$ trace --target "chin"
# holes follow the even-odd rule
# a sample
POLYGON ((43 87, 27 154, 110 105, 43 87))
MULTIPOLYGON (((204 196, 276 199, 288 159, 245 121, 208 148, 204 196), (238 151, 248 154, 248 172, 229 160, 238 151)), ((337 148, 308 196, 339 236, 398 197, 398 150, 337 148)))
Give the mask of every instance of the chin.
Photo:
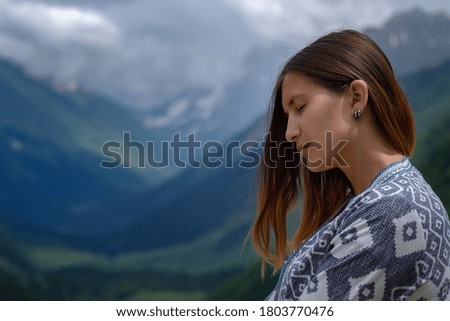
POLYGON ((328 169, 324 166, 312 166, 306 165, 306 167, 310 172, 317 173, 323 172, 327 170, 328 169))
POLYGON ((303 164, 310 172, 317 173, 324 172, 332 169, 336 167, 332 166, 327 165, 323 162, 315 161, 317 162, 308 162, 304 160, 303 164))
POLYGON ((312 161, 307 158, 303 158, 303 160, 302 161, 304 166, 310 171, 316 173, 321 172, 325 170, 325 164, 323 160, 317 159, 313 161, 312 161))

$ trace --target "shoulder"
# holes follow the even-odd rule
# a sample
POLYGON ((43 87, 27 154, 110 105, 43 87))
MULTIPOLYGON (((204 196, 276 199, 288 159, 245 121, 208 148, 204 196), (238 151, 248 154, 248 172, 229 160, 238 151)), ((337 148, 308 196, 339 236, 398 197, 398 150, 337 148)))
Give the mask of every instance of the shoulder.
MULTIPOLYGON (((432 238, 436 237, 450 241, 450 225, 448 216, 442 203, 423 178, 419 171, 409 164, 409 166, 389 175, 352 199, 336 221, 336 241, 342 244, 353 244, 354 249, 370 249, 381 254, 392 251, 397 258, 414 253, 428 253, 433 252, 432 238)), ((446 247, 447 243, 440 245, 446 247)))
POLYGON ((418 262, 422 262, 427 269, 421 269, 421 279, 431 279, 431 269, 439 268, 444 275, 444 269, 449 276, 449 270, 443 268, 450 265, 450 222, 444 207, 439 199, 417 170, 413 166, 408 170, 397 173, 356 197, 349 204, 345 210, 339 223, 337 236, 340 243, 347 244, 355 243, 354 247, 360 251, 369 250, 373 256, 389 258, 387 263, 403 262, 399 265, 405 266, 409 261, 413 270, 418 262))
POLYGON ((346 214, 342 219, 344 224, 350 224, 357 219, 365 219, 374 223, 385 224, 394 223, 403 217, 422 222, 426 229, 432 220, 448 220, 448 216, 442 203, 439 198, 433 191, 423 178, 419 171, 411 165, 408 168, 393 174, 354 198, 349 204, 345 210, 346 214))

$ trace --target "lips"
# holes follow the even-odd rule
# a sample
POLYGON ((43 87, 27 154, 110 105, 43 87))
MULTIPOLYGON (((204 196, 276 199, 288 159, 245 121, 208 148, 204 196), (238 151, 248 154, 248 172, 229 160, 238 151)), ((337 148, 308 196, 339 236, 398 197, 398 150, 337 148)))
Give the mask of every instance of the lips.
POLYGON ((311 145, 310 144, 308 141, 307 143, 305 143, 301 145, 296 145, 298 146, 297 149, 300 153, 304 152, 306 149, 307 148, 311 145), (298 148, 299 147, 301 148, 298 148))

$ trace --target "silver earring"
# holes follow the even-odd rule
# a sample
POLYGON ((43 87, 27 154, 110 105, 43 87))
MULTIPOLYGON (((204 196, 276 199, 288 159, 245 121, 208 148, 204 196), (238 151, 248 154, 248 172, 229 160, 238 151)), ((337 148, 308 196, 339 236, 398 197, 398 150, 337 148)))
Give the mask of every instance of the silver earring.
POLYGON ((355 119, 359 119, 360 118, 362 113, 361 109, 357 109, 353 111, 353 116, 355 119))

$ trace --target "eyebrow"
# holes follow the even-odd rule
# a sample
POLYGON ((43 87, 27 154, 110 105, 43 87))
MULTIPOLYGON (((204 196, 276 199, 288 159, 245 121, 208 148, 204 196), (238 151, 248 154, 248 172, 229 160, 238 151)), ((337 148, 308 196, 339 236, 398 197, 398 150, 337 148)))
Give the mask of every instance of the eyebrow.
POLYGON ((287 106, 289 106, 293 105, 295 99, 299 97, 306 97, 306 95, 304 94, 299 94, 292 96, 292 97, 288 103, 287 106))

